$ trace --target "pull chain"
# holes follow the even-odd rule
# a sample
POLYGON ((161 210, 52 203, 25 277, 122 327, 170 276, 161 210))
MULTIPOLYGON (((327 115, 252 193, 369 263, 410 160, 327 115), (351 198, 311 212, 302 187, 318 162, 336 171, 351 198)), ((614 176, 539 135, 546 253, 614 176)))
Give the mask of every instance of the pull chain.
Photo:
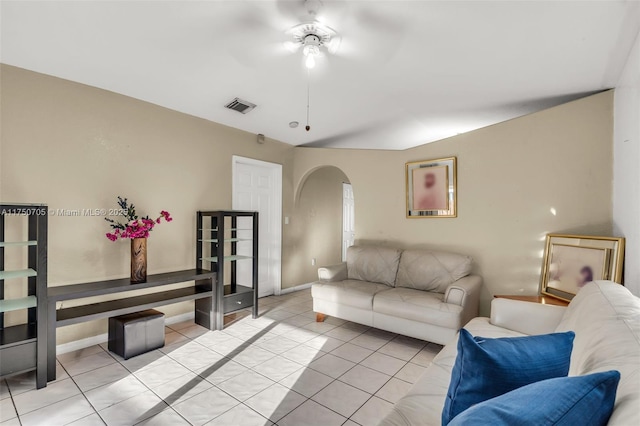
POLYGON ((305 128, 307 132, 310 131, 309 119, 310 103, 310 71, 307 67, 307 107, 306 124, 305 128))

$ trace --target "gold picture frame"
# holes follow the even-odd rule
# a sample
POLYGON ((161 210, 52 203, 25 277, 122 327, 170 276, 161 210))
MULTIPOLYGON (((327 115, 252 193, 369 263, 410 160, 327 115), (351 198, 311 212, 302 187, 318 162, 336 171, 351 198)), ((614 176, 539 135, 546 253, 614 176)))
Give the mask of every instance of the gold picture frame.
POLYGON ((559 234, 547 234, 546 239, 540 285, 541 293, 545 295, 568 301, 572 299, 587 282, 598 280, 608 280, 623 284, 623 269, 625 242, 625 238, 559 234))
POLYGON ((405 167, 406 187, 406 218, 457 218, 457 157, 451 157, 438 159, 426 160, 406 163, 405 167))

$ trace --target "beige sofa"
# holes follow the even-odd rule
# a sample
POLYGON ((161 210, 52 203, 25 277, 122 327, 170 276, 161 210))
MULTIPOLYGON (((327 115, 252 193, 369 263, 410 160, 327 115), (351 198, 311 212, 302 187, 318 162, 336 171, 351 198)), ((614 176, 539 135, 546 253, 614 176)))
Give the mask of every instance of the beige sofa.
POLYGON ((312 285, 313 307, 320 321, 327 315, 440 344, 448 343, 463 325, 478 315, 479 295, 482 281, 479 276, 470 275, 472 259, 464 255, 424 250, 407 250, 371 245, 349 247, 347 254, 347 263, 318 269, 319 281, 312 285))
MULTIPOLYGON (((608 424, 624 426, 640 425, 640 299, 634 296, 624 286, 606 281, 599 281, 586 285, 566 308, 504 299, 493 299, 490 318, 476 318, 464 327, 474 335, 492 338, 543 334, 573 330, 576 334, 571 359, 569 376, 574 376, 617 369, 621 374, 614 411, 608 424)), ((408 393, 396 403, 393 410, 380 424, 384 426, 441 425, 441 415, 450 381, 451 373, 457 354, 457 340, 453 340, 442 350, 408 393)))

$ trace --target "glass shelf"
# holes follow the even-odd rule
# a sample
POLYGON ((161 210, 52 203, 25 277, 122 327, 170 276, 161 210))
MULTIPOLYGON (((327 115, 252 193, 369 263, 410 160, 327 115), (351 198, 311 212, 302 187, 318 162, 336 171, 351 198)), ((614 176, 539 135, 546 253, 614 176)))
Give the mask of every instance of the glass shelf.
MULTIPOLYGON (((227 239, 224 239, 224 242, 235 242, 248 241, 252 241, 251 239, 241 238, 231 238, 227 239)), ((211 242, 216 243, 220 240, 216 239, 201 239, 198 241, 203 242, 211 242)))
POLYGON ((35 246, 37 245, 37 241, 33 240, 29 241, 25 241, 11 242, 0 242, 0 247, 19 246, 35 246))
MULTIPOLYGON (((231 256, 226 256, 224 257, 224 261, 232 261, 248 259, 252 259, 252 257, 250 256, 236 255, 229 255, 231 256)), ((202 257, 201 260, 208 261, 208 262, 217 263, 219 258, 215 257, 202 257)))
POLYGON ((16 278, 33 277, 37 276, 37 272, 29 267, 28 269, 20 270, 4 271, 0 271, 0 280, 16 278))
POLYGON ((6 299, 0 300, 0 312, 6 312, 24 309, 35 307, 37 306, 37 301, 36 296, 28 296, 23 298, 11 299, 6 299))

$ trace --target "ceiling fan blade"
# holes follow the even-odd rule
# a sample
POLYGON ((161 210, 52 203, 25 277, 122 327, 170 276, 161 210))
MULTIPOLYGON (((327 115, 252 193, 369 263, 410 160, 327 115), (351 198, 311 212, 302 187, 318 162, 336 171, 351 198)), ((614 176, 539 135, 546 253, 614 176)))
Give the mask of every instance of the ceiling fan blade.
POLYGON ((401 32, 405 25, 407 12, 407 9, 400 4, 394 4, 395 7, 389 8, 388 13, 380 12, 375 12, 369 8, 361 8, 355 13, 355 17, 358 23, 362 26, 368 27, 382 33, 389 35, 392 33, 401 32))
POLYGON ((246 2, 239 8, 236 16, 229 20, 225 33, 226 43, 229 54, 242 64, 249 66, 255 66, 265 62, 272 61, 296 51, 299 47, 285 42, 290 41, 285 31, 296 23, 282 16, 272 2, 246 2))
POLYGON ((408 11, 404 2, 391 3, 386 11, 373 12, 365 3, 354 3, 349 11, 340 22, 338 30, 342 38, 339 49, 334 52, 337 56, 360 61, 381 63, 389 61, 403 44, 403 39, 407 36, 404 24, 408 11))
POLYGON ((316 20, 326 25, 333 26, 331 25, 339 22, 341 18, 349 9, 349 4, 344 0, 276 0, 277 11, 285 18, 294 20, 298 23, 316 20))
POLYGON ((293 21, 302 22, 312 20, 312 16, 309 12, 305 6, 305 0, 276 0, 276 8, 279 14, 286 19, 295 20, 293 21))
POLYGON ((295 53, 301 49, 302 45, 301 43, 297 43, 293 41, 289 40, 283 43, 283 45, 286 51, 290 53, 295 53))
POLYGON ((342 0, 318 2, 318 0, 277 0, 273 2, 244 2, 244 6, 239 8, 237 16, 229 21, 228 51, 239 62, 248 66, 276 60, 286 55, 294 54, 300 50, 301 45, 293 40, 291 30, 297 25, 315 20, 334 29, 338 33, 325 47, 329 56, 335 55, 347 59, 375 63, 386 62, 393 57, 406 34, 403 23, 408 10, 403 2, 391 2, 385 9, 373 11, 366 2, 347 2, 342 0))

